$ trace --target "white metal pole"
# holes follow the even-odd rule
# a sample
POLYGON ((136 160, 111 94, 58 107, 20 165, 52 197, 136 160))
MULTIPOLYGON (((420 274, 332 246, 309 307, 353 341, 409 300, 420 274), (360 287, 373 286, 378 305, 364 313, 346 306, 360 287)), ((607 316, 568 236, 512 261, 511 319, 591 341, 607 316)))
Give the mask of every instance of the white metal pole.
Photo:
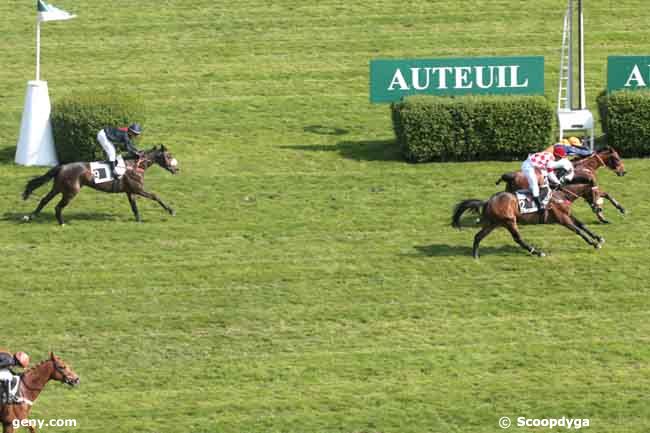
POLYGON ((36 34, 36 81, 40 81, 40 20, 37 19, 36 34))
POLYGON ((569 30, 568 67, 567 99, 567 106, 569 110, 573 110, 573 104, 574 100, 573 96, 574 82, 573 61, 574 63, 573 50, 573 0, 569 0, 568 14, 569 30))
POLYGON ((585 80, 584 77, 584 47, 583 8, 583 4, 582 0, 578 0, 579 8, 579 65, 580 105, 580 109, 582 110, 586 109, 585 80))

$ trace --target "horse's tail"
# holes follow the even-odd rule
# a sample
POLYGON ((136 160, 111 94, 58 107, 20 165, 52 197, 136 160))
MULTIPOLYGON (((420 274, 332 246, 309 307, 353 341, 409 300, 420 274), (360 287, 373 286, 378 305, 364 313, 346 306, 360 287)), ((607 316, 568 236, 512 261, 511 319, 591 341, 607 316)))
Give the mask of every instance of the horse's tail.
POLYGON ((27 200, 27 199, 35 189, 36 189, 48 182, 56 176, 57 176, 62 166, 58 165, 59 166, 54 167, 42 176, 36 177, 27 182, 25 189, 22 195, 23 200, 27 200))
POLYGON ((461 228, 460 220, 462 216, 467 210, 471 210, 482 216, 486 202, 481 200, 475 199, 470 199, 459 202, 454 208, 452 219, 452 227, 459 229, 461 228))

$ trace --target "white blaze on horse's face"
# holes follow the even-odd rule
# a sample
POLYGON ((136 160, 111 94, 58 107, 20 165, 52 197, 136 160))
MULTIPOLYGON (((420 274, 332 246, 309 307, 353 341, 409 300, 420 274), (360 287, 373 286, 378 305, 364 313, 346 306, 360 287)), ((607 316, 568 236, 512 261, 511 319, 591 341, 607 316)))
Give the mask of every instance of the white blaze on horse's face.
POLYGON ((178 165, 178 161, 174 158, 169 162, 171 163, 169 163, 171 167, 176 167, 178 165))

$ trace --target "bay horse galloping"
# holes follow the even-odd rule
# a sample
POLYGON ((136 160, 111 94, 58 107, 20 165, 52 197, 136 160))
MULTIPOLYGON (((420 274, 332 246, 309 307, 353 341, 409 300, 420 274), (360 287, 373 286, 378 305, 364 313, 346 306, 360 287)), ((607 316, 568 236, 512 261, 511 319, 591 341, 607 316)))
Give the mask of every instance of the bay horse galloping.
MULTIPOLYGON (((619 176, 624 176, 626 173, 622 159, 616 150, 609 148, 598 151, 587 157, 576 159, 571 161, 574 166, 574 180, 571 181, 572 184, 579 184, 583 183, 590 184, 593 190, 592 209, 600 221, 604 223, 608 223, 603 214, 599 203, 597 208, 594 206, 600 198, 606 199, 612 203, 621 214, 625 214, 626 210, 613 196, 599 188, 596 176, 596 171, 601 167, 606 167, 613 171, 619 176)), ((521 189, 529 189, 528 181, 522 171, 504 173, 496 183, 498 186, 502 181, 506 183, 506 192, 514 192, 521 189)))
POLYGON ((47 204, 58 194, 62 194, 62 198, 55 208, 56 217, 60 225, 64 225, 62 211, 79 192, 84 185, 100 191, 111 193, 125 193, 128 199, 137 222, 141 221, 135 198, 141 196, 156 201, 171 215, 175 215, 175 211, 161 200, 157 195, 144 190, 144 172, 155 163, 173 174, 179 172, 178 163, 162 144, 159 148, 155 147, 138 155, 136 160, 126 160, 127 169, 124 175, 113 182, 95 183, 90 163, 86 162, 77 162, 59 165, 53 168, 42 176, 34 178, 28 182, 22 195, 25 201, 34 190, 53 179, 53 186, 46 196, 42 198, 35 210, 29 215, 24 216, 23 221, 29 221, 36 217, 47 204))
MULTIPOLYGON (((0 405, 0 421, 3 427, 3 433, 15 433, 14 422, 28 419, 33 405, 46 385, 50 380, 54 380, 63 383, 72 387, 79 385, 80 381, 79 376, 63 361, 51 352, 48 359, 27 370, 21 375, 20 388, 20 394, 23 398, 22 403, 14 404, 0 405)), ((35 428, 30 426, 29 429, 31 433, 35 433, 35 428)))
MULTIPOLYGON (((474 259, 479 259, 479 245, 482 239, 498 227, 505 227, 510 233, 515 242, 530 253, 539 256, 545 256, 544 252, 531 246, 522 239, 518 227, 518 223, 536 224, 540 222, 538 214, 534 212, 526 214, 520 212, 518 201, 514 194, 507 192, 498 192, 486 201, 472 199, 459 202, 454 209, 452 219, 452 226, 458 229, 462 228, 460 220, 464 212, 471 210, 479 213, 482 228, 475 236, 473 246, 473 255, 474 259)), ((604 242, 603 238, 590 231, 585 225, 574 217, 571 212, 571 202, 578 196, 576 192, 572 195, 562 191, 553 191, 551 199, 546 209, 544 223, 553 223, 563 225, 584 239, 587 243, 595 248, 601 248, 604 242)))

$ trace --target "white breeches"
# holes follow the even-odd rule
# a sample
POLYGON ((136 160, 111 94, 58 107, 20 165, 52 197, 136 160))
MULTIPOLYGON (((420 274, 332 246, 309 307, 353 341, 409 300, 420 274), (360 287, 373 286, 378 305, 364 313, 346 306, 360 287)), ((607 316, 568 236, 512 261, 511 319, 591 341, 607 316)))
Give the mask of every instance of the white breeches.
POLYGON ((10 369, 1 369, 0 372, 0 381, 8 381, 12 379, 13 377, 12 373, 8 370, 10 369))
POLYGON ((99 143, 105 152, 109 161, 116 161, 117 154, 115 147, 107 138, 105 133, 103 129, 97 134, 97 139, 99 143))
POLYGON ((540 193, 540 190, 537 177, 537 174, 534 166, 527 161, 522 164, 522 171, 528 181, 529 189, 534 197, 539 197, 540 193))

